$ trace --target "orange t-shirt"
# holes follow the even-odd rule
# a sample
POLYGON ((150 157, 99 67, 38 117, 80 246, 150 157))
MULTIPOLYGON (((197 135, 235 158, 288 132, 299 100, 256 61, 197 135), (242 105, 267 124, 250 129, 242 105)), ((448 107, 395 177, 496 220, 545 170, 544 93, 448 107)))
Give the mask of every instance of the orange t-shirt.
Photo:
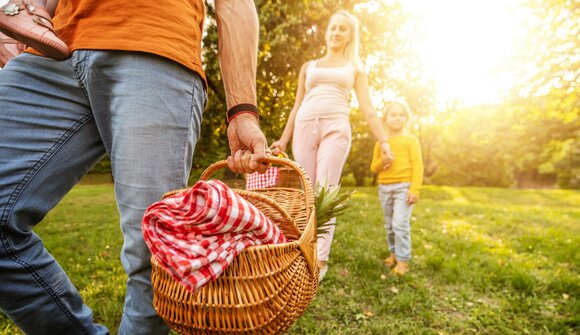
POLYGON ((68 45, 71 51, 81 49, 137 51, 151 53, 173 60, 197 72, 206 80, 201 61, 201 46, 205 8, 203 0, 173 0, 169 1, 135 0, 68 0, 59 2, 53 22, 58 36, 68 45))

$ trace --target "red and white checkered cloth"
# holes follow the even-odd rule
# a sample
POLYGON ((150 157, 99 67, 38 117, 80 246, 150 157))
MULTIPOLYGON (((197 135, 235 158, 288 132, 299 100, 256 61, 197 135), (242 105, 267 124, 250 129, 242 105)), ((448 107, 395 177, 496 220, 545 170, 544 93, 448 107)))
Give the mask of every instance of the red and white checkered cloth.
POLYGON ((246 174, 246 189, 248 190, 272 187, 278 185, 279 177, 279 168, 275 167, 269 167, 264 174, 260 174, 257 172, 250 174, 246 174))
POLYGON ((262 212, 219 180, 198 181, 192 188, 166 198, 149 206, 145 213, 142 224, 145 242, 162 267, 189 290, 193 292, 221 274, 239 253, 249 246, 253 245, 283 243, 287 241, 277 226, 268 219, 262 212))

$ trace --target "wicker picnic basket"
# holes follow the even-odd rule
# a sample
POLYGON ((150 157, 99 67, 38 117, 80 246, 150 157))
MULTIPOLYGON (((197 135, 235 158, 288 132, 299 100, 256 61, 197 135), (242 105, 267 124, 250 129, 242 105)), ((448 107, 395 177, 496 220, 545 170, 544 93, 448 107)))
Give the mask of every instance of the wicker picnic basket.
MULTIPOLYGON (((279 227, 290 242, 282 244, 251 246, 238 255, 226 270, 215 280, 210 282, 195 293, 191 293, 164 271, 153 257, 152 262, 152 281, 154 292, 154 305, 157 312, 172 329, 182 334, 282 334, 302 314, 313 299, 318 287, 318 271, 316 248, 316 221, 312 186, 305 172, 296 162, 283 158, 269 157, 267 161, 296 170, 304 189, 286 188, 272 188, 248 191, 235 189, 233 190, 258 208, 279 227)), ((215 172, 228 166, 225 160, 208 167, 199 179, 206 180, 215 172)))
MULTIPOLYGON (((290 167, 279 167, 279 176, 278 187, 298 188, 302 188, 301 181, 299 176, 298 171, 290 167)), ((288 155, 284 152, 279 153, 285 158, 288 158, 288 155)))

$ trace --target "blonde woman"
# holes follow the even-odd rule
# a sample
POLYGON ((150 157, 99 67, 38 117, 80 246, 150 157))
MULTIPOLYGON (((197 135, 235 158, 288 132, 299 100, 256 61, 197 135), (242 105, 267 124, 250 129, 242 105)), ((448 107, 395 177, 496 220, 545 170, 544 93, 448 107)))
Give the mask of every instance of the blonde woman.
MULTIPOLYGON (((368 90, 368 80, 358 53, 358 20, 348 12, 341 10, 332 15, 325 34, 326 52, 323 57, 306 62, 301 68, 295 101, 281 138, 270 146, 274 155, 286 150, 288 142, 292 139, 292 149, 295 160, 304 167, 314 185, 320 184, 332 187, 339 183, 342 170, 351 149, 351 127, 349 121, 349 92, 354 89, 362 112, 365 116, 371 131, 379 141, 385 165, 389 165, 393 158, 384 130, 371 102, 368 90)), ((325 276, 334 232, 334 224, 327 234, 318 237, 318 255, 320 270, 320 281, 325 276)))

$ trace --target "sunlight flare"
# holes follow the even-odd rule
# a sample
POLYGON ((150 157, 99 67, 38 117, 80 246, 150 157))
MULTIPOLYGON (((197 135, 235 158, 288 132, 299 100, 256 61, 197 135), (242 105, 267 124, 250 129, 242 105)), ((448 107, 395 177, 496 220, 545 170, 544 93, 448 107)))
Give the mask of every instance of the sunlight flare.
POLYGON ((523 26, 524 11, 518 8, 518 1, 507 1, 499 0, 477 1, 443 0, 439 1, 410 0, 403 2, 404 9, 415 17, 422 34, 414 42, 414 48, 425 64, 426 68, 435 79, 440 103, 455 101, 468 105, 498 102, 502 94, 514 85, 514 79, 506 69, 506 64, 513 60, 517 41, 524 37, 526 32, 523 26))

